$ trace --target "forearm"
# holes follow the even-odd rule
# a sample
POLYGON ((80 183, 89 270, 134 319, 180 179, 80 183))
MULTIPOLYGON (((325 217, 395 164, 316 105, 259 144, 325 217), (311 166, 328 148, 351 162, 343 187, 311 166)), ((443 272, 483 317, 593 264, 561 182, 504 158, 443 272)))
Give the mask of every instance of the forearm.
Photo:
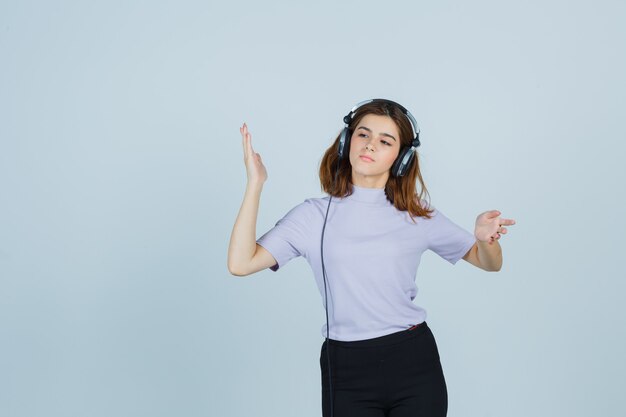
POLYGON ((490 244, 488 242, 477 240, 477 249, 478 247, 477 255, 480 263, 483 269, 490 271, 499 271, 501 268, 503 262, 502 257, 502 250, 500 245, 497 240, 490 244))
POLYGON ((246 187, 245 195, 232 231, 228 251, 228 268, 231 273, 235 272, 250 262, 256 251, 256 225, 260 199, 263 183, 251 183, 249 182, 246 187))

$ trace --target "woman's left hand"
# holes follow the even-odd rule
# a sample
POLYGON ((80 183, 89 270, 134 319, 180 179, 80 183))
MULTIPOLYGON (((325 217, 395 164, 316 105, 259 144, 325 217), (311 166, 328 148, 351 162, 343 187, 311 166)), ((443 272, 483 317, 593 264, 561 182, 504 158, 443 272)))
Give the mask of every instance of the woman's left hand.
POLYGON ((491 210, 482 213, 476 218, 475 237, 479 240, 488 242, 490 245, 501 237, 501 234, 507 234, 507 229, 501 226, 516 224, 514 219, 507 219, 500 217, 501 212, 497 210, 491 210))

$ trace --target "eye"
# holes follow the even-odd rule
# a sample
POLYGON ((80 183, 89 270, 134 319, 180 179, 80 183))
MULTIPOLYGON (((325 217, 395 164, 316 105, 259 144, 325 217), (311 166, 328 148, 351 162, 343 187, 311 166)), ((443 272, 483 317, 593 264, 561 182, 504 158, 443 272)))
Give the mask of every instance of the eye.
POLYGON ((391 144, 383 140, 381 140, 381 142, 389 146, 391 146, 391 144))
POLYGON ((364 134, 362 133, 357 136, 362 137, 367 136, 364 134))

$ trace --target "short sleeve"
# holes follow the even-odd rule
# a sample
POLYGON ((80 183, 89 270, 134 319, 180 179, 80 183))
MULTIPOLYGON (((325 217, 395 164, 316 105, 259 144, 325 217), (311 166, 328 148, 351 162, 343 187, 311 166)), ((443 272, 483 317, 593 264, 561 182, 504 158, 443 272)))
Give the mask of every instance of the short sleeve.
POLYGON ((269 269, 276 271, 290 260, 299 256, 303 256, 306 252, 308 234, 308 226, 310 223, 312 203, 307 199, 287 212, 274 226, 259 238, 256 242, 272 254, 277 263, 269 269))
POLYGON ((452 221, 437 209, 432 207, 434 210, 432 214, 431 222, 428 233, 429 239, 429 249, 433 251, 453 265, 466 254, 476 241, 475 236, 452 221))

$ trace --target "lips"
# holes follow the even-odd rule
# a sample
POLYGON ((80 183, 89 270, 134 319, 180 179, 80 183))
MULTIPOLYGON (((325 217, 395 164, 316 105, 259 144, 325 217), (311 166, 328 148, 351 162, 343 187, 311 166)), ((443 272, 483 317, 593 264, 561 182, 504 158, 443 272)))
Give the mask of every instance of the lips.
POLYGON ((360 158, 365 161, 371 162, 375 161, 369 157, 364 155, 360 155, 360 158))

